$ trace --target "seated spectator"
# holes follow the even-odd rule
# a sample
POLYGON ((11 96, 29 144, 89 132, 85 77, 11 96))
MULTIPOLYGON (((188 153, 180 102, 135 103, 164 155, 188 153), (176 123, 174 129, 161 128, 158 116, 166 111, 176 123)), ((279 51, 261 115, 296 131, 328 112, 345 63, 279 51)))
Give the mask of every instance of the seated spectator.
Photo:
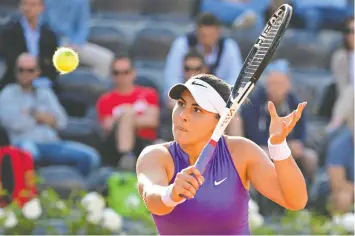
POLYGON ((350 14, 353 15, 353 10, 354 6, 349 4, 347 0, 320 0, 292 0, 291 2, 294 8, 295 15, 303 19, 304 27, 312 32, 315 32, 322 28, 337 28, 350 14))
POLYGON ((34 88, 33 81, 41 74, 35 57, 26 53, 22 53, 19 57, 16 64, 16 72, 17 84, 7 85, 0 94, 0 117, 1 125, 7 130, 12 145, 15 145, 31 153, 36 162, 52 164, 68 165, 72 165, 77 168, 79 172, 85 176, 89 174, 92 169, 99 167, 100 158, 97 152, 93 149, 85 145, 69 141, 61 141, 56 130, 65 128, 67 123, 67 115, 50 88, 34 88))
POLYGON ((107 135, 107 138, 104 147, 105 164, 130 170, 134 170, 135 166, 136 158, 146 145, 150 145, 157 137, 157 128, 159 125, 159 95, 154 89, 133 85, 136 78, 136 71, 133 67, 132 60, 126 56, 115 58, 112 64, 112 78, 114 86, 113 90, 101 96, 97 103, 97 111, 100 122, 107 135))
POLYGON ((42 79, 48 78, 53 82, 57 76, 57 72, 52 62, 52 57, 58 46, 56 37, 53 31, 48 26, 40 22, 40 15, 44 8, 42 0, 20 0, 20 10, 21 14, 19 19, 14 22, 9 23, 2 32, 0 38, 0 54, 4 59, 6 66, 6 70, 0 83, 0 90, 8 84, 11 83, 16 83, 15 78, 15 66, 18 56, 22 53, 27 52, 38 58, 40 69, 40 77, 47 77, 42 79))
MULTIPOLYGON (((354 75, 354 18, 349 18, 346 23, 344 27, 344 43, 343 47, 337 50, 332 57, 331 69, 334 75, 336 92, 335 92, 333 100, 335 100, 335 104, 341 100, 347 102, 347 100, 341 98, 343 93, 348 87, 353 85, 355 80, 354 75)), ((334 101, 333 104, 327 109, 332 110, 331 115, 331 119, 327 127, 328 131, 334 131, 342 125, 344 120, 342 118, 344 112, 340 110, 341 111, 334 112, 336 105, 333 108, 334 101)), ((327 100, 330 97, 325 97, 326 100, 323 103, 326 104, 330 104, 327 100)), ((341 109, 342 109, 342 106, 337 106, 341 109)))
POLYGON ((271 4, 272 0, 203 0, 201 6, 201 11, 214 13, 224 24, 234 24, 234 26, 239 27, 240 24, 247 25, 258 30, 259 34, 264 27, 265 23, 264 15, 268 8, 271 4))
MULTIPOLYGON (((180 83, 184 83, 194 75, 202 73, 207 73, 208 69, 207 65, 205 63, 203 55, 196 50, 197 49, 192 49, 184 56, 183 71, 183 81, 180 83)), ((168 106, 169 109, 171 114, 171 111, 175 105, 176 101, 172 99, 169 99, 168 106)))
POLYGON ((327 167, 331 192, 331 200, 334 213, 345 213, 351 210, 351 208, 354 204, 354 131, 354 100, 353 87, 351 86, 344 91, 339 102, 335 107, 335 112, 342 112, 346 126, 335 133, 335 137, 332 137, 329 144, 327 154, 327 167))
POLYGON ((171 87, 177 83, 183 82, 184 74, 183 68, 184 58, 188 51, 194 48, 198 50, 203 55, 204 60, 208 67, 208 73, 213 74, 224 80, 230 84, 234 84, 235 79, 237 78, 242 65, 242 62, 239 48, 234 40, 221 36, 221 30, 220 23, 214 15, 207 13, 201 13, 197 18, 196 22, 197 28, 194 32, 177 38, 173 43, 167 58, 164 76, 164 97, 168 98, 168 92, 171 87))
POLYGON ((43 21, 49 24, 53 29, 61 40, 60 44, 64 46, 68 46, 77 51, 80 57, 80 61, 85 65, 87 65, 93 68, 94 72, 104 78, 109 77, 109 66, 113 59, 114 55, 110 50, 95 44, 90 43, 87 41, 89 33, 90 21, 90 1, 86 0, 45 0, 45 10, 43 16, 43 21))
MULTIPOLYGON (((288 77, 289 75, 289 66, 287 60, 279 60, 270 64, 266 70, 267 74, 265 87, 262 87, 255 91, 253 93, 250 99, 250 104, 246 104, 242 109, 240 122, 242 122, 242 126, 244 136, 250 139, 263 148, 268 153, 267 143, 269 135, 268 128, 270 124, 270 117, 267 110, 267 104, 269 100, 275 104, 278 114, 282 116, 290 113, 297 108, 298 101, 297 96, 291 91, 291 84, 288 77)), ((306 148, 304 144, 306 137, 306 117, 303 115, 292 132, 288 136, 287 142, 290 147, 293 156, 298 163, 300 163, 305 172, 306 177, 311 180, 313 177, 317 168, 317 155, 313 150, 306 148)))

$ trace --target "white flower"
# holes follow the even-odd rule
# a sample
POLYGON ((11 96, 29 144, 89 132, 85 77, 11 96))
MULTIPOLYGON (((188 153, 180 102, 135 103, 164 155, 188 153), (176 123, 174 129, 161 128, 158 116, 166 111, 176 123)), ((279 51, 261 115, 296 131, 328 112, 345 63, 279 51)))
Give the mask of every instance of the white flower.
POLYGON ((13 213, 15 212, 9 211, 7 212, 6 213, 6 219, 4 223, 4 227, 7 228, 11 228, 15 227, 18 223, 18 221, 15 214, 13 213))
POLYGON ((257 228, 262 226, 264 222, 264 220, 263 216, 258 213, 255 212, 250 214, 250 222, 251 228, 257 228))
POLYGON ((249 208, 249 212, 252 213, 257 213, 259 212, 259 208, 256 202, 251 199, 250 199, 248 204, 249 208))
POLYGON ((102 217, 102 211, 89 211, 86 218, 88 222, 92 223, 93 224, 97 224, 101 221, 102 217))
POLYGON ((55 204, 56 208, 62 210, 66 208, 66 207, 65 203, 61 200, 57 200, 55 204))
POLYGON ((90 212, 96 212, 101 211, 104 209, 105 205, 105 201, 103 197, 101 195, 96 192, 91 192, 84 196, 81 202, 81 203, 86 210, 90 212))
POLYGON ((120 230, 122 226, 123 222, 122 217, 119 215, 113 210, 109 208, 106 208, 103 212, 103 227, 114 232, 120 230))
POLYGON ((342 220, 341 225, 349 232, 355 233, 354 232, 355 216, 353 213, 347 213, 342 216, 342 220))
POLYGON ((42 211, 39 199, 37 198, 35 198, 25 204, 22 209, 23 215, 28 219, 33 220, 38 219, 42 212, 42 211))
POLYGON ((126 203, 126 205, 130 208, 138 208, 140 204, 140 200, 137 195, 133 194, 132 194, 127 198, 126 203))
POLYGON ((335 215, 334 217, 333 215, 332 222, 336 225, 340 225, 342 220, 342 217, 339 215, 335 215))

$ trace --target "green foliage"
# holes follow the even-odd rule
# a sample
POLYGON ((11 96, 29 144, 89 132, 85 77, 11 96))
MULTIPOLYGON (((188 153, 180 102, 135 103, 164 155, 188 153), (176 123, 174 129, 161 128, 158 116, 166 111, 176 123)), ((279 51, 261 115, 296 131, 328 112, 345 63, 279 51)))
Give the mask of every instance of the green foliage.
POLYGON ((286 214, 277 221, 274 221, 273 224, 266 225, 256 228, 251 229, 253 235, 303 235, 347 235, 348 233, 345 229, 339 226, 334 224, 331 219, 330 219, 325 216, 315 214, 306 210, 302 211, 287 211, 286 214))

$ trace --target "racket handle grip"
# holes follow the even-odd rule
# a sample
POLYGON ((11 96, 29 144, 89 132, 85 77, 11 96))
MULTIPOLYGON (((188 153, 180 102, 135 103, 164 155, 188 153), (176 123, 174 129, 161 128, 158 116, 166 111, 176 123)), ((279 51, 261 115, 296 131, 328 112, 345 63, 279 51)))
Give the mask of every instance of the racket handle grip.
MULTIPOLYGON (((211 159, 216 148, 216 142, 213 140, 211 140, 205 147, 197 160, 195 164, 195 167, 200 171, 201 175, 203 175, 205 171, 207 166, 211 159)), ((178 196, 185 198, 187 197, 181 194, 178 196)))
POLYGON ((216 144, 218 144, 213 140, 211 140, 205 147, 197 160, 195 164, 195 167, 200 171, 201 175, 203 175, 205 171, 207 166, 211 159, 216 148, 216 144))

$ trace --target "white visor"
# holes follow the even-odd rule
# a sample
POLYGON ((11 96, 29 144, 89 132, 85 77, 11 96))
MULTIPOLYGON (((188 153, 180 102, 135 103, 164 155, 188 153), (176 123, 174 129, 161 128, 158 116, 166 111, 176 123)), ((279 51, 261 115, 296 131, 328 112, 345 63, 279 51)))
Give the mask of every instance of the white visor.
POLYGON ((205 110, 214 113, 221 115, 225 112, 226 103, 217 91, 210 85, 202 80, 198 79, 191 78, 184 84, 177 84, 170 89, 169 93, 169 97, 176 100, 180 98, 182 92, 186 89, 188 89, 192 95, 198 105, 205 110))

